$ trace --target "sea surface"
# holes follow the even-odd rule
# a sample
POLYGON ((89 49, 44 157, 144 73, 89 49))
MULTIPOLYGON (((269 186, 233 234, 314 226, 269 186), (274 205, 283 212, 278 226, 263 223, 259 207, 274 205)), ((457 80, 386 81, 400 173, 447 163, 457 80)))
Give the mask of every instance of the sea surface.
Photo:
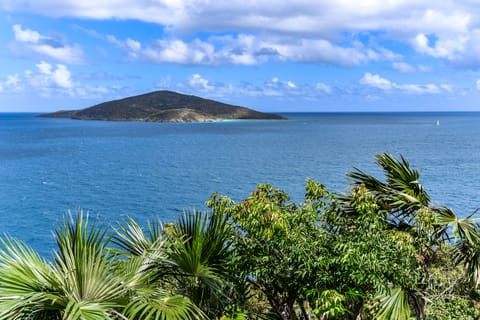
POLYGON ((211 123, 161 123, 82 121, 77 120, 37 118, 36 114, 0 113, 0 234, 8 234, 26 242, 47 258, 55 244, 51 232, 69 210, 76 211, 83 208, 102 222, 115 226, 131 216, 143 224, 148 220, 159 217, 163 221, 174 221, 184 210, 205 209, 204 203, 215 191, 238 200, 245 199, 258 183, 269 183, 288 192, 294 201, 302 201, 306 177, 322 182, 332 191, 346 192, 348 185, 345 174, 356 167, 380 177, 382 172, 375 166, 374 157, 375 153, 388 152, 405 156, 421 174, 421 182, 436 203, 450 206, 463 217, 480 207, 480 113, 430 113, 284 114, 289 120, 230 121, 211 123))

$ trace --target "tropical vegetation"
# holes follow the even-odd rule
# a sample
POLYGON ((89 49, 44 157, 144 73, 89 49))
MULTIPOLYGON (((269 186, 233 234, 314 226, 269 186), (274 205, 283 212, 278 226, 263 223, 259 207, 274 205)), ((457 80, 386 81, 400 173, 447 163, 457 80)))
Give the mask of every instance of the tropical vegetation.
POLYGON ((293 203, 285 192, 267 184, 262 184, 243 201, 237 202, 216 193, 206 202, 208 210, 186 212, 174 222, 163 224, 157 219, 142 227, 133 218, 114 226, 100 225, 85 213, 68 214, 55 231, 56 248, 50 258, 42 257, 26 244, 9 236, 3 238, 0 253, 0 319, 132 320, 137 319, 286 319, 480 319, 480 227, 474 213, 460 217, 450 208, 434 205, 419 179, 419 171, 412 168, 405 158, 381 153, 375 159, 385 175, 381 180, 356 168, 347 175, 351 182, 349 194, 336 194, 328 191, 323 184, 307 179, 304 201, 293 203))

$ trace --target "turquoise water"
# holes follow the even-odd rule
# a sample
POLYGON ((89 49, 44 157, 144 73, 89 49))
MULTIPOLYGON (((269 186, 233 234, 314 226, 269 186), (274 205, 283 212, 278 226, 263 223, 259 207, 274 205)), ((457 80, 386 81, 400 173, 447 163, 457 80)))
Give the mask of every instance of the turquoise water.
POLYGON ((151 217, 159 217, 166 221, 175 219, 184 209, 203 208, 203 203, 214 192, 225 194, 237 200, 244 199, 257 183, 270 183, 287 191, 294 200, 300 200, 304 192, 305 178, 310 177, 323 183, 331 190, 344 191, 348 183, 344 175, 355 166, 379 175, 374 163, 374 154, 385 151, 404 155, 421 173, 421 181, 437 204, 449 205, 463 216, 480 207, 480 113, 322 114, 284 114, 290 119, 286 121, 249 121, 177 124, 159 123, 86 121, 36 118, 34 114, 0 114, 0 233, 7 233, 27 242, 45 255, 52 246, 52 230, 68 209, 84 208, 102 220, 113 225, 131 216, 143 223, 151 217))

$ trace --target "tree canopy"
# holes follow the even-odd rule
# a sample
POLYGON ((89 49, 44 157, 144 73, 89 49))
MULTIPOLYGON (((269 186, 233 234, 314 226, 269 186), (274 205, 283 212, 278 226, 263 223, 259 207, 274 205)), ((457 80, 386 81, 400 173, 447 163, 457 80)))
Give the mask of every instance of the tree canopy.
POLYGON ((357 169, 346 175, 351 181, 350 193, 342 194, 330 193, 322 183, 307 179, 304 200, 294 203, 285 192, 267 184, 261 184, 243 200, 238 202, 216 193, 206 201, 207 211, 187 211, 175 221, 163 224, 158 219, 141 228, 133 219, 111 226, 96 224, 86 213, 67 214, 54 233, 57 246, 50 258, 42 257, 26 244, 9 236, 3 237, 0 252, 0 319, 21 319, 115 320, 136 319, 306 319, 480 319, 480 227, 473 213, 459 216, 450 208, 432 205, 430 197, 420 182, 419 171, 411 167, 406 159, 388 154, 378 154, 375 160, 384 173, 383 180, 357 169))

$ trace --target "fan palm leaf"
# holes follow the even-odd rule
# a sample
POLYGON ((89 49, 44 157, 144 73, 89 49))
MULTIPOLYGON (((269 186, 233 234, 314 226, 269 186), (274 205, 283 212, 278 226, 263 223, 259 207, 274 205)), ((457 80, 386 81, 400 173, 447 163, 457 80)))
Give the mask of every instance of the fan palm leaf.
POLYGON ((174 262, 170 260, 171 248, 167 243, 163 226, 159 220, 148 223, 148 228, 146 232, 131 218, 127 223, 115 229, 116 233, 112 240, 121 250, 116 251, 116 255, 122 255, 127 259, 121 259, 118 263, 119 267, 123 272, 125 283, 130 291, 129 301, 123 313, 130 319, 204 319, 205 315, 190 298, 182 294, 183 288, 176 287, 173 275, 178 275, 178 269, 174 266, 174 262), (180 292, 180 294, 170 293, 171 290, 180 292))
POLYGON ((421 208, 430 204, 430 197, 419 182, 419 172, 411 168, 407 160, 402 157, 399 160, 392 155, 384 153, 376 155, 376 163, 383 169, 385 177, 385 183, 372 176, 356 168, 347 175, 355 185, 365 185, 369 191, 373 193, 377 198, 380 205, 394 215, 394 217, 408 223, 412 221, 412 213, 421 208))
POLYGON ((1 241, 4 247, 0 252, 0 319, 43 319, 46 315, 50 319, 61 319, 61 313, 55 304, 59 287, 59 281, 54 272, 52 265, 48 262, 40 257, 35 251, 21 242, 9 237, 1 241))
POLYGON ((208 319, 205 315, 188 297, 181 295, 173 295, 160 288, 145 287, 145 288, 137 290, 137 295, 133 296, 130 301, 125 310, 125 315, 132 320, 156 319, 175 320, 193 320, 208 319))
POLYGON ((225 302, 226 297, 225 290, 229 279, 228 266, 231 252, 229 242, 230 233, 226 217, 218 214, 209 215, 196 211, 184 213, 175 226, 173 232, 173 245, 169 257, 176 269, 176 278, 184 289, 187 296, 205 309, 214 309, 225 302))
POLYGON ((112 240, 113 243, 117 245, 128 254, 136 256, 140 256, 151 253, 151 251, 163 246, 164 239, 163 232, 163 224, 158 220, 154 222, 148 222, 148 229, 146 234, 133 218, 129 218, 128 222, 119 226, 119 228, 114 229, 116 233, 112 240))
POLYGON ((54 319, 58 318, 76 320, 117 319, 113 315, 113 310, 121 308, 126 292, 118 273, 106 250, 106 244, 105 229, 89 224, 88 215, 79 212, 75 221, 70 213, 64 224, 55 231, 58 249, 54 254, 54 262, 48 262, 40 257, 34 250, 15 240, 8 238, 2 242, 5 248, 0 253, 0 319, 54 319))
POLYGON ((405 290, 399 287, 385 289, 380 291, 376 298, 377 300, 377 306, 379 309, 376 314, 375 319, 384 320, 409 320, 411 315, 411 311, 410 306, 408 300, 408 296, 405 290))
POLYGON ((127 289, 123 284, 122 277, 112 256, 107 249, 109 239, 106 235, 107 231, 106 227, 99 226, 94 223, 90 224, 89 216, 79 212, 75 219, 71 215, 55 232, 57 245, 59 249, 55 254, 55 264, 54 269, 59 278, 63 294, 56 302, 64 307, 66 319, 83 319, 87 320, 106 319, 114 319, 113 310, 121 309, 126 299, 127 289))

